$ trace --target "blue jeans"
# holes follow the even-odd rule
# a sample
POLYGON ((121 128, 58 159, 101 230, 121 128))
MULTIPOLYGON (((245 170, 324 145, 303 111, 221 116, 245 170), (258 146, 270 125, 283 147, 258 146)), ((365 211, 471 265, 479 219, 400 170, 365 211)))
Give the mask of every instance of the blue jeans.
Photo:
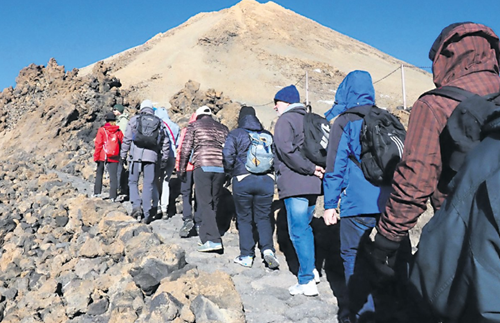
POLYGON ((240 256, 254 256, 256 242, 254 238, 254 226, 257 230, 259 239, 259 246, 262 251, 269 249, 274 252, 273 239, 273 230, 271 222, 272 213, 271 208, 274 190, 274 181, 269 175, 261 175, 249 174, 240 181, 237 177, 233 177, 233 196, 237 217, 237 222, 239 234, 240 252, 240 256))
POLYGON ((345 278, 349 302, 349 309, 351 317, 370 316, 374 315, 375 309, 372 290, 368 274, 371 267, 366 261, 365 257, 357 257, 361 240, 364 235, 369 235, 372 229, 376 224, 378 214, 360 216, 344 217, 340 219, 340 233, 341 255, 343 261, 345 278))
POLYGON ((300 197, 292 197, 284 199, 284 203, 287 213, 288 228, 289 234, 297 255, 299 263, 298 280, 298 284, 306 284, 314 279, 313 269, 315 268, 315 257, 314 238, 312 228, 310 225, 315 207, 316 200, 317 196, 304 196, 300 197))

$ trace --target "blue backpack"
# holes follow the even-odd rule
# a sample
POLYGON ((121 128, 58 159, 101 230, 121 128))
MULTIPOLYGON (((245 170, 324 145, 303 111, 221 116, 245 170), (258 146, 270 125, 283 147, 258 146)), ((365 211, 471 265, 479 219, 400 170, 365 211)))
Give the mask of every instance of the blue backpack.
POLYGON ((247 130, 249 134, 250 142, 249 148, 247 152, 247 158, 245 164, 246 169, 251 173, 256 174, 263 174, 267 173, 271 171, 273 166, 273 153, 271 147, 273 143, 273 138, 270 134, 263 132, 256 132, 247 130))

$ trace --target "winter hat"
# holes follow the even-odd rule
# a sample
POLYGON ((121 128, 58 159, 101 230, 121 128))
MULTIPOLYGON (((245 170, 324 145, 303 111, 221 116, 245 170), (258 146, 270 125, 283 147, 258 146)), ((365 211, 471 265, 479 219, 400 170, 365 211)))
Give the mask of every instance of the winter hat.
POLYGON ((212 114, 211 109, 207 106, 201 106, 203 107, 199 107, 196 111, 196 115, 198 116, 203 115, 210 115, 212 114))
POLYGON ((153 108, 153 104, 151 100, 147 99, 143 101, 142 102, 140 106, 140 110, 144 109, 145 108, 153 108))
POLYGON ((256 113, 254 108, 250 106, 243 106, 240 110, 238 119, 242 119, 243 117, 247 115, 251 115, 256 116, 256 113))
POLYGON ((123 113, 125 108, 124 107, 124 106, 120 104, 116 104, 113 106, 113 110, 116 110, 120 112, 121 113, 123 113))
POLYGON ((274 98, 275 101, 281 101, 292 104, 295 103, 299 103, 300 101, 300 96, 298 91, 294 85, 290 85, 290 86, 285 87, 276 93, 275 97, 274 98))
POLYGON ((116 117, 113 112, 109 112, 107 113, 106 113, 105 117, 105 121, 116 121, 116 117))

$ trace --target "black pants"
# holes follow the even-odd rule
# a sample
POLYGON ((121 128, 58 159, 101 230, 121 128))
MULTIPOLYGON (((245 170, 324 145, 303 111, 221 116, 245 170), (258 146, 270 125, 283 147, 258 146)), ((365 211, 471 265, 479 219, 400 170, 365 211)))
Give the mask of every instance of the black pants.
POLYGON ((106 163, 103 161, 98 161, 97 166, 95 182, 94 189, 94 194, 101 194, 102 190, 102 182, 104 171, 105 165, 108 169, 110 181, 110 190, 109 197, 112 199, 116 199, 117 195, 118 178, 117 176, 118 164, 120 163, 114 162, 110 162, 106 163))
POLYGON ((117 171, 118 185, 118 190, 120 193, 128 195, 128 172, 129 171, 124 168, 122 160, 120 159, 117 171))
POLYGON ((200 227, 200 239, 202 243, 209 241, 217 243, 222 242, 216 220, 216 215, 218 203, 223 190, 223 186, 225 178, 225 173, 204 172, 201 168, 196 168, 194 171, 194 180, 196 188, 195 192, 197 207, 200 213, 202 221, 200 227))
POLYGON ((180 194, 181 192, 183 203, 183 221, 189 220, 193 220, 197 224, 201 224, 201 218, 196 201, 194 197, 193 187, 194 183, 193 176, 193 171, 186 171, 186 181, 181 183, 180 194), (193 210, 192 203, 194 198, 194 208, 193 210))

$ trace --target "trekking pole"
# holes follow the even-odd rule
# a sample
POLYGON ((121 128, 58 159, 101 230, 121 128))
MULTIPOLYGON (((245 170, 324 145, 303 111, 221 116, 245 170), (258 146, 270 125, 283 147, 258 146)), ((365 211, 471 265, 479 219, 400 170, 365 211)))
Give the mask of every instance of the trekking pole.
POLYGON ((401 68, 402 87, 403 105, 403 109, 406 110, 406 103, 405 86, 405 79, 404 70, 404 66, 402 63, 401 68))
POLYGON ((306 69, 306 106, 309 105, 308 94, 308 72, 306 69))

